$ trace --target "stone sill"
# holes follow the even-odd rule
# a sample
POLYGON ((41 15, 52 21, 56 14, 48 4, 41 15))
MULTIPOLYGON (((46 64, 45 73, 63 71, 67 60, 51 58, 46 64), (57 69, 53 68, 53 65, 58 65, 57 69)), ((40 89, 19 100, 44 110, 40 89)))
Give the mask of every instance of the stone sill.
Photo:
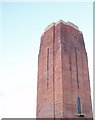
POLYGON ((82 114, 77 114, 78 117, 85 117, 85 114, 81 113, 82 114))

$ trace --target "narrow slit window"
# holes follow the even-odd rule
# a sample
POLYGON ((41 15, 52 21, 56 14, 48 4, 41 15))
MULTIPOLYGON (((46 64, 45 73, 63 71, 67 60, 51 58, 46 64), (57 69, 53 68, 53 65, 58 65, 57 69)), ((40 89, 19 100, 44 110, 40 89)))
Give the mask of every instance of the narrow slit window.
POLYGON ((71 57, 69 55, 69 59, 70 69, 70 73, 72 71, 71 64, 71 57))
POLYGON ((47 50, 47 87, 48 89, 49 81, 49 47, 47 50))
POLYGON ((69 58, 70 70, 70 78, 72 81, 72 67, 71 60, 71 56, 69 54, 69 58))
POLYGON ((78 66, 77 55, 76 46, 75 49, 75 53, 76 65, 76 76, 78 89, 79 89, 79 85, 78 74, 78 66))
POLYGON ((77 108, 78 114, 81 114, 81 101, 79 96, 78 95, 77 102, 77 108))

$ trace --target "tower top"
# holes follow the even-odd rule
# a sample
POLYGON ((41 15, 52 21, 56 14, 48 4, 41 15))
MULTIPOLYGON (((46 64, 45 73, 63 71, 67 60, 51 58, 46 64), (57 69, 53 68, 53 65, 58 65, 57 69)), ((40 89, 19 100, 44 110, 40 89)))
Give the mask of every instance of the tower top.
MULTIPOLYGON (((48 30, 49 29, 53 26, 55 26, 61 23, 65 25, 70 26, 77 30, 81 33, 83 33, 79 30, 78 26, 77 26, 71 22, 67 21, 69 22, 62 21, 64 20, 59 20, 59 21, 55 23, 55 22, 52 23, 45 28, 44 32, 48 30)), ((41 35, 43 36, 44 33, 41 35)))

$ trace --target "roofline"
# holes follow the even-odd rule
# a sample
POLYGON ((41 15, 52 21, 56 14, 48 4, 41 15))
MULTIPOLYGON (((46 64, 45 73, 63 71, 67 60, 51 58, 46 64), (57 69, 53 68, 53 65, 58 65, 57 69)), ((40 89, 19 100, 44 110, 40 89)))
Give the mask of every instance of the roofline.
MULTIPOLYGON (((61 23, 63 23, 65 25, 70 26, 77 30, 81 33, 82 33, 79 29, 79 27, 74 24, 73 23, 68 21, 69 22, 65 22, 62 20, 60 20, 56 23, 54 22, 47 26, 44 30, 44 32, 45 32, 52 27, 57 25, 61 23)), ((45 34, 43 33, 41 36, 43 36, 45 34)))

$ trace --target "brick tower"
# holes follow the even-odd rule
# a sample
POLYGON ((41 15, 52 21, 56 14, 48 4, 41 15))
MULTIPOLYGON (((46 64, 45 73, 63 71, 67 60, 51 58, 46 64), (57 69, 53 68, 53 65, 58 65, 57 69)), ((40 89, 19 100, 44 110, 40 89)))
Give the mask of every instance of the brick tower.
POLYGON ((87 53, 86 53, 84 41, 82 32, 79 30, 77 26, 72 23, 69 22, 67 23, 61 20, 59 22, 55 23, 53 23, 46 28, 41 38, 40 48, 38 58, 38 76, 37 97, 37 118, 92 118, 91 96, 90 89, 89 73, 88 68, 87 53))

